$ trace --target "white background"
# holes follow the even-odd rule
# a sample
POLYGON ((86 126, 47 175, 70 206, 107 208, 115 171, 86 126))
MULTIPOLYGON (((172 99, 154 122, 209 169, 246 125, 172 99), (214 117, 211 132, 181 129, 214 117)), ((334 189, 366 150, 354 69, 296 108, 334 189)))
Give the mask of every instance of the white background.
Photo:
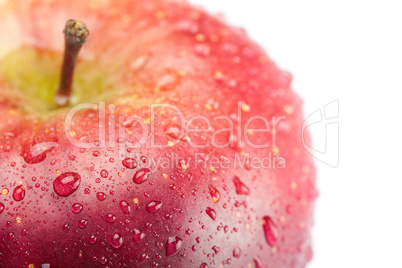
MULTIPOLYGON (((280 67, 294 74, 293 87, 305 100, 304 114, 308 115, 332 101, 339 100, 339 153, 339 166, 335 169, 317 161, 319 197, 317 201, 313 234, 314 240, 314 258, 307 268, 402 267, 402 204, 402 156, 402 60, 402 1, 351 1, 341 0, 333 1, 267 0, 263 1, 213 0, 189 0, 204 7, 213 13, 224 13, 229 24, 244 27, 252 38, 263 46, 280 67)), ((322 144, 326 133, 313 129, 313 137, 317 146, 322 144)))

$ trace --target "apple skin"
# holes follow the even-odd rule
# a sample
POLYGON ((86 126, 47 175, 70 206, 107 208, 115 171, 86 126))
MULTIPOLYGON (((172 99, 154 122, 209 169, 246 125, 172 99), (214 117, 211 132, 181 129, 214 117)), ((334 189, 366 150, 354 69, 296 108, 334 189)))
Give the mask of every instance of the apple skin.
MULTIPOLYGON (((277 67, 260 47, 249 39, 243 29, 227 26, 222 20, 184 2, 155 0, 70 2, 34 0, 23 4, 11 2, 4 4, 0 12, 0 41, 14 44, 1 47, 1 57, 19 46, 33 47, 41 56, 47 53, 54 59, 56 68, 61 62, 63 45, 61 31, 67 19, 76 18, 85 22, 92 33, 80 56, 80 62, 94 62, 89 70, 77 70, 76 90, 85 92, 93 89, 81 86, 79 76, 86 77, 86 71, 103 74, 110 85, 102 89, 97 98, 88 99, 82 98, 75 103, 105 101, 106 136, 99 140, 101 122, 97 108, 76 112, 71 124, 74 139, 93 145, 86 149, 77 147, 68 140, 65 131, 65 119, 69 109, 59 109, 45 115, 31 110, 32 99, 28 98, 0 73, 0 191, 0 267, 40 267, 41 263, 54 267, 220 267, 304 267, 312 256, 310 230, 313 224, 313 207, 317 194, 315 187, 315 170, 311 156, 304 150, 301 137, 303 121, 302 101, 290 88, 291 76, 277 67), (159 109, 150 117, 150 104, 169 104, 178 107, 187 120, 195 115, 206 116, 214 130, 228 127, 224 120, 213 120, 217 116, 226 115, 233 119, 235 126, 244 129, 248 118, 259 116, 270 119, 287 116, 268 133, 253 133, 250 138, 254 144, 270 143, 269 148, 255 148, 249 144, 238 146, 236 137, 221 133, 215 137, 220 144, 231 143, 225 148, 217 148, 211 145, 201 149, 194 148, 188 141, 203 145, 212 139, 212 133, 184 133, 186 140, 176 135, 177 115, 172 109, 159 109), (246 154, 260 158, 270 155, 286 159, 286 167, 265 169, 249 167, 212 168, 208 159, 228 159, 232 164, 236 156, 246 154), (126 119, 133 115, 144 118, 144 126, 156 128, 147 136, 147 142, 138 148, 126 148, 125 142, 137 142, 142 134, 141 123, 130 124, 126 119), (177 159, 180 165, 170 166, 156 164, 158 159, 177 159), (158 149, 150 145, 151 137, 157 145, 178 144, 158 149), (114 134, 124 129, 124 141, 114 134), (66 177, 73 180, 64 185, 62 180, 66 177), (238 121, 239 101, 242 119, 238 121), (271 145, 276 136, 276 148, 271 145)), ((265 127, 257 119, 252 125, 255 129, 265 127)), ((203 124, 195 121, 191 128, 206 128, 203 124)), ((27 62, 42 68, 41 63, 27 62)), ((310 137, 305 133, 305 142, 310 137)))

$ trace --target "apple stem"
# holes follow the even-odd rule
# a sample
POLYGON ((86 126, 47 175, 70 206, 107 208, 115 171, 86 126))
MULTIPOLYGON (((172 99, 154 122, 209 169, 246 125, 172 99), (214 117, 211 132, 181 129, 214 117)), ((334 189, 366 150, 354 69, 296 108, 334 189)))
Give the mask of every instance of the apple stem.
POLYGON ((54 100, 57 106, 63 107, 69 104, 72 92, 72 88, 73 76, 77 57, 80 50, 82 46, 87 40, 89 34, 89 30, 88 30, 83 22, 69 19, 67 22, 64 30, 65 38, 65 48, 59 87, 54 100))

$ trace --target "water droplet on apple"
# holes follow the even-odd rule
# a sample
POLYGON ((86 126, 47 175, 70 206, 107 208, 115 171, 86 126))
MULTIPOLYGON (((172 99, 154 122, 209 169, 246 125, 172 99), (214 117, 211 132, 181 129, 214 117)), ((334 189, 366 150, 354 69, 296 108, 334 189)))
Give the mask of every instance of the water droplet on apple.
POLYGON ((241 249, 239 247, 235 247, 233 251, 233 257, 238 258, 240 257, 241 253, 241 249))
POLYGON ((78 188, 80 184, 81 180, 81 176, 79 174, 72 172, 68 172, 62 174, 57 177, 53 183, 53 187, 55 192, 60 196, 66 197, 70 195, 75 192, 78 188))
POLYGON ((155 90, 156 92, 163 91, 167 91, 175 89, 181 82, 181 78, 178 73, 177 71, 170 69, 166 69, 160 76, 157 81, 155 90))
POLYGON ((147 180, 150 173, 150 170, 147 168, 143 168, 139 170, 138 170, 133 177, 133 179, 134 183, 139 184, 140 184, 146 181, 147 180))
POLYGON ((171 125, 167 125, 164 130, 166 134, 174 139, 180 139, 180 135, 182 131, 182 129, 179 125, 175 124, 169 124, 171 125))
POLYGON ((13 199, 16 201, 20 201, 24 199, 25 195, 25 189, 24 185, 19 185, 21 186, 18 186, 14 189, 13 194, 13 199))
POLYGON ((21 232, 22 235, 25 236, 28 234, 28 230, 26 229, 22 229, 21 232))
POLYGON ((123 244, 124 240, 122 235, 118 233, 113 234, 110 238, 109 241, 109 242, 112 247, 116 249, 120 248, 123 244))
POLYGON ((105 257, 101 257, 100 262, 102 264, 106 264, 107 263, 107 259, 105 257))
POLYGON ((95 140, 93 143, 95 147, 100 147, 102 144, 103 143, 99 140, 95 140))
POLYGON ((271 247, 276 246, 277 243, 279 239, 279 232, 277 227, 273 221, 269 216, 264 216, 263 219, 262 223, 265 236, 267 242, 271 247))
POLYGON ((5 206, 1 201, 0 203, 0 214, 4 211, 5 207, 5 206))
POLYGON ((176 254, 179 252, 182 245, 182 240, 180 237, 176 236, 174 237, 169 237, 166 243, 166 248, 165 246, 166 252, 166 256, 171 256, 176 254))
POLYGON ((108 176, 108 172, 107 171, 103 169, 102 171, 101 169, 100 176, 103 178, 107 178, 108 176))
POLYGON ((151 202, 147 204, 146 208, 147 212, 152 213, 154 213, 160 210, 162 206, 162 202, 156 201, 151 201, 151 202))
POLYGON ((243 183, 241 181, 236 175, 233 180, 236 189, 236 193, 240 195, 249 195, 250 193, 250 191, 248 187, 243 183))
POLYGON ((216 218, 216 211, 213 209, 209 207, 208 206, 206 210, 207 216, 208 214, 211 218, 211 219, 215 220, 216 218))
POLYGON ((261 262, 258 258, 254 258, 253 260, 255 265, 255 268, 262 268, 262 266, 261 262))
POLYGON ((133 62, 132 62, 130 66, 132 70, 137 71, 141 69, 146 63, 150 57, 150 55, 149 54, 145 54, 139 57, 133 62))
POLYGON ((134 229, 133 232, 133 239, 136 243, 140 243, 145 236, 145 234, 139 230, 138 229, 134 229))
POLYGON ((208 186, 210 194, 214 203, 217 203, 220 199, 220 193, 214 186, 210 185, 208 186))
POLYGON ((9 240, 13 240, 15 238, 15 234, 13 232, 9 232, 11 233, 8 233, 7 237, 9 240))
POLYGON ((97 237, 95 235, 91 235, 88 239, 89 243, 91 244, 95 244, 97 240, 97 237))
POLYGON ((111 213, 108 213, 105 217, 108 222, 111 223, 115 222, 116 218, 116 216, 111 213))
POLYGON ((206 263, 202 263, 199 268, 209 268, 209 267, 206 263))
POLYGON ((123 212, 123 213, 128 214, 130 213, 131 209, 131 208, 128 202, 124 200, 123 199, 120 203, 120 207, 123 212))
POLYGON ((141 263, 150 258, 149 257, 147 254, 143 253, 140 258, 140 261, 141 263))
POLYGON ((140 157, 141 160, 144 164, 147 163, 148 160, 147 157, 143 156, 140 157))
POLYGON ((97 199, 100 201, 104 201, 106 198, 106 194, 102 192, 98 192, 96 195, 97 199))
POLYGON ((137 166, 138 165, 136 160, 132 158, 127 158, 122 161, 123 166, 129 169, 135 169, 137 166))
POLYGON ((67 223, 65 224, 64 224, 62 228, 64 230, 62 231, 67 231, 71 228, 70 227, 67 223))
MULTIPOLYGON (((130 128, 135 127, 138 123, 135 119, 131 118, 128 119, 123 122, 123 126, 126 128, 130 128)), ((130 153, 132 149, 130 148, 127 149, 130 153)))
POLYGON ((218 254, 220 252, 220 248, 216 246, 213 246, 212 249, 215 253, 216 254, 218 254))
POLYGON ((81 212, 83 208, 83 205, 78 203, 74 203, 76 204, 73 204, 71 209, 73 213, 77 214, 81 212))
POLYGON ((41 162, 45 160, 48 153, 55 148, 58 144, 55 142, 40 142, 42 143, 33 144, 29 144, 23 148, 22 155, 26 163, 31 164, 36 164, 41 162))
POLYGON ((83 219, 79 221, 78 224, 79 228, 83 229, 84 228, 87 226, 88 222, 86 219, 83 219))
POLYGON ((11 144, 6 144, 6 146, 5 144, 3 148, 4 152, 10 152, 12 148, 13 148, 11 144))

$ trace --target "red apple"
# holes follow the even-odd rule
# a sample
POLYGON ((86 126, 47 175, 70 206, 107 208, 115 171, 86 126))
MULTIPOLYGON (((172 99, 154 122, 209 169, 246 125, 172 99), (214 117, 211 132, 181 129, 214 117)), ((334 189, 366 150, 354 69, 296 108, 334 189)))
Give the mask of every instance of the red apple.
POLYGON ((314 200, 317 195, 315 188, 315 170, 311 156, 303 148, 301 128, 303 123, 302 100, 290 89, 291 75, 279 69, 266 55, 263 49, 249 39, 243 29, 228 26, 222 20, 184 2, 163 0, 109 1, 56 1, 35 0, 27 2, 6 1, 0 9, 0 192, 0 267, 39 267, 43 264, 58 267, 219 267, 304 267, 312 256, 310 233, 314 200), (91 32, 78 58, 72 94, 66 107, 58 107, 54 102, 63 56, 63 36, 61 32, 66 21, 72 18, 83 20, 91 32))

